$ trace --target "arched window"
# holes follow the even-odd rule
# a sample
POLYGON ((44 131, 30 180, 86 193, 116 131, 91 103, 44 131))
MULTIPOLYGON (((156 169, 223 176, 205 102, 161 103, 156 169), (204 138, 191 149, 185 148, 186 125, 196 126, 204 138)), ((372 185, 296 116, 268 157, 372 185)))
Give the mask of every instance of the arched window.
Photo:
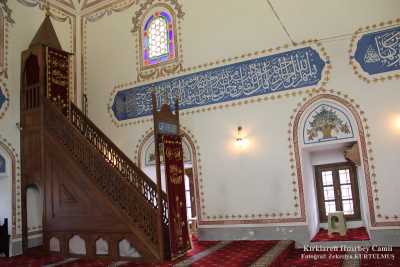
POLYGON ((148 17, 144 24, 143 31, 143 64, 145 67, 155 65, 160 63, 167 62, 174 59, 176 54, 175 51, 175 42, 174 23, 171 16, 168 11, 164 10, 162 11, 156 11, 148 17))

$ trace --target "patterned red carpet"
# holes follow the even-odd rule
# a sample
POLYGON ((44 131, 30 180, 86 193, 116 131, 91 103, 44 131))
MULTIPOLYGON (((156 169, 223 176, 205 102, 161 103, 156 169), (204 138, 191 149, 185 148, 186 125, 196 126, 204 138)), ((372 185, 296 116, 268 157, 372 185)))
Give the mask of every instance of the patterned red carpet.
POLYGON ((181 261, 189 258, 219 243, 219 241, 199 241, 197 237, 198 236, 192 236, 192 249, 184 256, 178 260, 173 262, 171 261, 166 262, 161 265, 157 264, 151 264, 137 263, 133 262, 122 265, 120 266, 123 267, 169 267, 171 266, 178 261, 181 261))
POLYGON ((346 234, 345 236, 341 236, 337 233, 332 234, 332 236, 328 236, 328 231, 325 229, 320 229, 318 233, 316 235, 311 241, 311 242, 332 241, 357 241, 370 240, 368 233, 365 227, 361 227, 357 228, 354 228, 348 229, 346 234))
POLYGON ((277 244, 277 241, 233 241, 224 247, 197 261, 190 266, 197 267, 209 266, 228 267, 234 267, 249 266, 269 250, 275 245, 277 244))
POLYGON ((112 265, 110 264, 114 263, 112 261, 102 260, 88 260, 80 259, 78 260, 66 263, 59 265, 56 266, 59 267, 107 267, 112 265))
POLYGON ((360 267, 378 267, 376 266, 383 267, 399 267, 400 265, 400 247, 395 247, 394 246, 393 251, 381 252, 372 252, 368 253, 366 257, 361 258, 360 263, 360 267))
POLYGON ((193 243, 193 250, 182 258, 175 262, 166 262, 160 265, 154 264, 142 264, 133 262, 127 263, 118 263, 105 260, 73 260, 69 262, 63 263, 63 258, 59 256, 20 256, 8 259, 6 258, 0 258, 0 267, 37 267, 44 266, 55 263, 55 267, 112 267, 116 266, 131 267, 182 267, 186 266, 199 267, 245 267, 249 266, 290 267, 351 267, 355 266, 366 267, 400 267, 400 247, 395 247, 390 251, 379 252, 374 249, 370 247, 368 252, 364 252, 352 254, 348 252, 306 252, 302 249, 295 249, 293 242, 279 241, 236 241, 228 242, 206 241, 198 241, 196 238, 193 243), (349 261, 349 256, 357 256, 356 261, 349 261))
MULTIPOLYGON (((343 265, 344 259, 332 259, 332 256, 338 254, 335 251, 335 254, 327 252, 308 252, 304 253, 303 249, 293 249, 289 254, 286 260, 281 267, 340 267, 343 265)), ((344 254, 343 252, 339 254, 344 254)))
POLYGON ((11 258, 0 258, 0 267, 40 267, 45 265, 54 263, 62 261, 64 258, 60 256, 56 256, 53 255, 49 256, 19 256, 11 258))

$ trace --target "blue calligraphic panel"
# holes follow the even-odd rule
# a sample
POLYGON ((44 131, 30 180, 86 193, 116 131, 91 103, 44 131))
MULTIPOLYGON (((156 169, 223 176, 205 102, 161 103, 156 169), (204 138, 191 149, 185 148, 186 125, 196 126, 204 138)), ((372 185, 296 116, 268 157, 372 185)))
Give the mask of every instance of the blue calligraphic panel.
POLYGON ((7 172, 6 171, 6 163, 4 158, 0 153, 0 174, 3 173, 7 172))
POLYGON ((0 86, 0 109, 1 109, 6 100, 6 98, 3 92, 3 90, 0 86))
POLYGON ((400 69, 400 27, 397 27, 381 31, 365 34, 358 41, 354 57, 364 71, 371 75, 400 69))
POLYGON ((233 64, 182 76, 162 81, 156 83, 119 91, 115 96, 112 109, 118 121, 151 115, 152 111, 151 95, 152 91, 156 91, 158 104, 162 104, 162 96, 166 94, 170 103, 174 103, 173 99, 179 96, 179 106, 181 110, 196 107, 265 94, 292 89, 317 85, 321 79, 323 70, 326 63, 322 60, 318 52, 309 47, 299 49, 233 64))

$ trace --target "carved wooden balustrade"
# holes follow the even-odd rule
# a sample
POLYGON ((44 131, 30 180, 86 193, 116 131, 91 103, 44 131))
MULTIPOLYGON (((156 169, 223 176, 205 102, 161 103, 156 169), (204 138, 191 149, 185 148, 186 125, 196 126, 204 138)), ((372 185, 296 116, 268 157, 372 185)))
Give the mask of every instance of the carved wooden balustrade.
MULTIPOLYGON (((162 237, 159 237, 157 233, 159 228, 157 198, 157 185, 139 168, 99 129, 78 109, 75 105, 71 104, 71 111, 68 119, 50 100, 44 99, 44 125, 47 132, 58 140, 71 154, 75 159, 93 179, 98 188, 106 194, 119 209, 123 211, 131 223, 140 229, 139 236, 146 242, 151 244, 151 249, 154 255, 159 255, 158 251, 162 237)), ((167 206, 167 198, 165 193, 162 197, 162 225, 164 231, 168 229, 167 206)))

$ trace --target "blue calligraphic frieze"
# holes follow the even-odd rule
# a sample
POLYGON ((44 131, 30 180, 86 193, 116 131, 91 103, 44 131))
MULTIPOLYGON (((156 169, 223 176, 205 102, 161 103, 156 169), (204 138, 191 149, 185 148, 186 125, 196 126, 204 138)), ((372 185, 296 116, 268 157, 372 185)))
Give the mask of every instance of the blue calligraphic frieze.
POLYGON ((317 85, 321 79, 323 70, 326 64, 321 58, 318 52, 309 47, 299 49, 233 64, 186 75, 155 83, 119 91, 115 96, 112 109, 118 121, 145 116, 152 114, 151 92, 156 91, 158 106, 162 103, 163 94, 167 95, 170 104, 174 103, 173 99, 179 96, 180 110, 228 101, 286 90, 317 85))
POLYGON ((4 94, 3 91, 3 90, 0 86, 0 110, 7 99, 4 94))
POLYGON ((6 162, 4 157, 0 154, 0 174, 3 173, 7 172, 6 171, 6 162))
POLYGON ((366 34, 361 37, 358 42, 354 57, 364 71, 371 75, 400 69, 400 27, 380 31, 366 34))

